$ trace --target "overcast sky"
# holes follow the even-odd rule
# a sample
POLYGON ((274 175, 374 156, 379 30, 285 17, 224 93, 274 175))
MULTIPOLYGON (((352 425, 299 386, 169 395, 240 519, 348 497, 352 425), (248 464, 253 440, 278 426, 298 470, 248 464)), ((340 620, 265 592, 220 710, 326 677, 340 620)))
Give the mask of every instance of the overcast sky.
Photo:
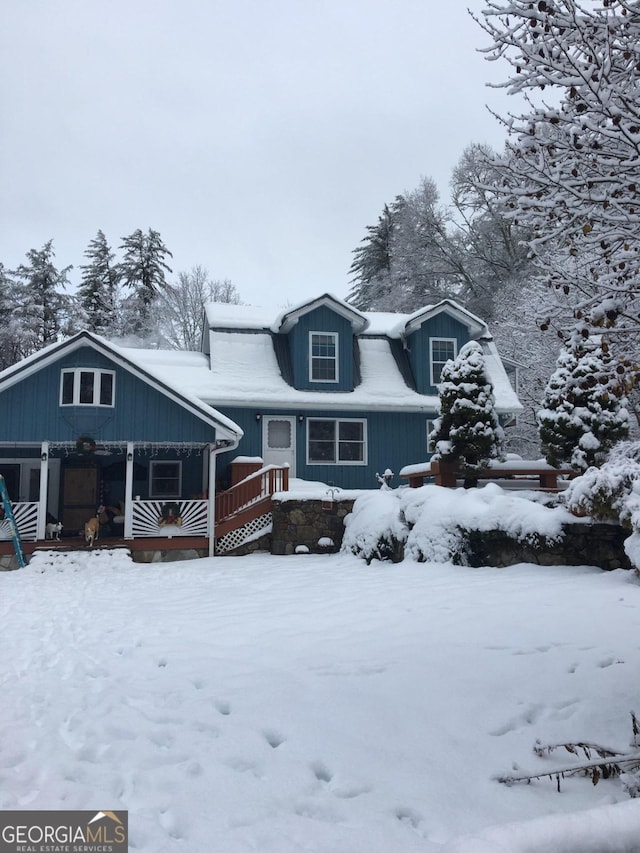
POLYGON ((480 0, 99 0, 19 0, 3 4, 0 33, 0 261, 10 270, 23 261, 26 252, 53 238, 58 266, 75 265, 71 280, 77 282, 87 244, 101 228, 114 249, 135 229, 157 229, 173 254, 173 272, 201 264, 216 278, 230 278, 246 303, 284 306, 327 291, 342 297, 348 294, 351 253, 394 195, 416 187, 422 175, 435 178, 445 201, 451 172, 468 143, 481 141, 501 149, 505 135, 485 105, 505 111, 505 96, 485 85, 507 72, 476 53, 488 40, 466 11, 484 8, 480 0))

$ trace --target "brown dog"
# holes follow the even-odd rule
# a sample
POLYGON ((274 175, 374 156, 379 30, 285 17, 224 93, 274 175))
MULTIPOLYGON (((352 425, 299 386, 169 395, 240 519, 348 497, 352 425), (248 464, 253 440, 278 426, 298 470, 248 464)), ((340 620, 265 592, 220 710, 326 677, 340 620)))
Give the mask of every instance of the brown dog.
POLYGON ((98 517, 96 515, 84 523, 84 534, 85 540, 91 548, 98 539, 100 526, 98 517))

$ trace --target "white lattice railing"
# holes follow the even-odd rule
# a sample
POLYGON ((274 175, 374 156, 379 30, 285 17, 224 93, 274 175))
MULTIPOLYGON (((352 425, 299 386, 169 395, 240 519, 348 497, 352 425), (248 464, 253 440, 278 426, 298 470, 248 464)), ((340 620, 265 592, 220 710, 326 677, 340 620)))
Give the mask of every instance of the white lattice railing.
MULTIPOLYGON (((19 502, 17 503, 12 503, 12 510, 14 517, 20 536, 23 541, 36 541, 37 537, 38 507, 38 502, 19 502)), ((7 540, 11 539, 11 533, 8 519, 4 519, 0 521, 0 540, 7 540)))
POLYGON ((208 536, 208 500, 167 500, 165 501, 136 501, 132 502, 133 522, 132 534, 134 538, 145 537, 208 536), (167 510, 177 505, 179 513, 175 523, 169 523, 167 516, 167 510))

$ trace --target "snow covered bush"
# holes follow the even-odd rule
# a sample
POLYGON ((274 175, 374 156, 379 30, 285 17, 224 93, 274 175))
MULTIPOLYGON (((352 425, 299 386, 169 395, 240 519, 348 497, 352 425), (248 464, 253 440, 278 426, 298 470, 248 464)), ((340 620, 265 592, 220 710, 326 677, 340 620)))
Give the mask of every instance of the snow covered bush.
POLYGON ((632 535, 625 541, 625 551, 634 566, 640 570, 640 442, 620 442, 610 452, 608 458, 600 468, 592 467, 571 482, 565 493, 565 505, 573 512, 587 514, 599 519, 618 521, 622 526, 632 529, 632 535))
POLYGON ((542 409, 538 412, 539 431, 543 452, 549 464, 556 466, 567 464, 577 471, 584 471, 590 466, 603 462, 609 449, 628 434, 629 422, 625 396, 625 385, 617 371, 607 343, 600 335, 591 334, 587 328, 577 329, 558 357, 556 369, 546 386, 542 409))
POLYGON ((347 525, 342 548, 362 557, 369 563, 374 559, 401 559, 404 551, 404 557, 418 562, 435 563, 451 562, 458 565, 472 564, 472 555, 469 551, 469 532, 501 531, 514 540, 535 545, 546 540, 552 542, 562 538, 562 525, 572 518, 564 507, 549 508, 519 493, 508 493, 494 483, 478 490, 451 489, 430 485, 419 488, 390 491, 375 491, 357 498, 351 516, 345 519, 347 525))
POLYGON ((368 564, 374 559, 397 561, 402 559, 402 547, 408 531, 402 515, 397 492, 387 489, 366 493, 356 499, 351 513, 345 517, 345 533, 343 539, 342 550, 350 551, 366 560, 368 564))
POLYGON ((473 475, 487 467, 492 459, 501 458, 504 435, 494 408, 493 388, 486 375, 484 357, 481 346, 473 340, 462 347, 456 359, 445 364, 442 370, 439 388, 440 416, 435 422, 431 439, 435 444, 436 452, 432 458, 455 464, 465 476, 465 486, 475 485, 477 481, 473 475))

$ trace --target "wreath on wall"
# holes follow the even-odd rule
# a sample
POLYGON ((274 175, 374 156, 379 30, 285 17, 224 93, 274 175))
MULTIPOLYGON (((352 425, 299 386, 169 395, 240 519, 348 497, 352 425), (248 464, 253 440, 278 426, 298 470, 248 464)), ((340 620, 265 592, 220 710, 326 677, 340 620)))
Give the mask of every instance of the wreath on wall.
POLYGON ((76 451, 83 455, 89 455, 93 453, 96 449, 96 441, 92 437, 84 436, 80 436, 76 441, 76 451))
POLYGON ((171 525, 182 526, 182 520, 178 503, 174 502, 165 502, 161 508, 161 515, 157 522, 159 526, 171 525))

